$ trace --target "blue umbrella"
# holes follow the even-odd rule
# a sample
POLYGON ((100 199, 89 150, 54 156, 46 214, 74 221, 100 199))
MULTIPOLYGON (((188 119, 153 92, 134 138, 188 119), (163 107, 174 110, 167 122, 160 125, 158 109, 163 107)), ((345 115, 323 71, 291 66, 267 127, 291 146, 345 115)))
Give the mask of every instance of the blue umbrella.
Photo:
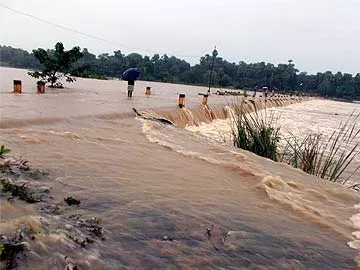
POLYGON ((124 71, 122 75, 122 79, 128 81, 133 81, 137 80, 140 74, 140 70, 137 68, 130 68, 125 71, 124 71))

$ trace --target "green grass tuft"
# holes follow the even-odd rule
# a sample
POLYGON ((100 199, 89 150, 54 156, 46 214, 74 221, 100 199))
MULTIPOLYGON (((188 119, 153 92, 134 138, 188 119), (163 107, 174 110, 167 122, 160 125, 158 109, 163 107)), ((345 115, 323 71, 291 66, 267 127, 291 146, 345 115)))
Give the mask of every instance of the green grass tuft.
POLYGON ((280 129, 277 124, 278 117, 275 117, 274 113, 269 113, 266 109, 259 111, 249 112, 244 98, 235 100, 231 106, 233 109, 231 118, 233 145, 239 148, 250 151, 260 156, 276 161, 284 162, 296 168, 299 168, 305 172, 333 182, 338 182, 344 184, 360 169, 360 165, 349 174, 348 168, 360 153, 360 142, 355 141, 360 134, 360 126, 358 126, 360 114, 352 113, 346 121, 340 125, 338 129, 333 132, 329 138, 325 138, 323 134, 310 134, 301 139, 290 133, 289 137, 280 138, 280 129), (285 142, 285 146, 281 146, 280 141, 285 142))
POLYGON ((11 152, 11 150, 7 148, 3 145, 1 145, 0 150, 0 157, 2 160, 5 156, 7 154, 11 152))
POLYGON ((240 105, 235 107, 235 112, 233 116, 232 134, 234 146, 250 151, 260 156, 277 161, 278 142, 280 138, 279 133, 279 128, 273 127, 276 120, 273 113, 268 115, 266 109, 262 112, 256 110, 252 113, 247 113, 244 108, 244 102, 242 101, 240 105))
POLYGON ((317 134, 311 134, 307 136, 302 140, 297 139, 295 135, 291 134, 289 138, 285 138, 286 142, 286 146, 280 159, 280 160, 289 164, 296 168, 299 168, 306 172, 331 181, 345 184, 356 172, 360 167, 359 165, 351 174, 346 177, 343 177, 345 171, 353 161, 360 153, 360 142, 355 141, 356 137, 360 134, 360 127, 357 126, 360 114, 355 115, 354 113, 349 116, 348 120, 341 124, 338 129, 334 131, 328 139, 325 139, 323 135, 317 134))

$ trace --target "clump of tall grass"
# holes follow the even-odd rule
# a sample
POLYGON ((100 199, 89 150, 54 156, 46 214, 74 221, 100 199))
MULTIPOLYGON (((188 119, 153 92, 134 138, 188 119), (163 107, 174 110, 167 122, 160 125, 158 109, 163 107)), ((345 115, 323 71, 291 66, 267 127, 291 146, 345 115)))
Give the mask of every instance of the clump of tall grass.
POLYGON ((235 147, 250 151, 260 156, 268 158, 276 161, 284 162, 296 168, 299 168, 305 172, 333 182, 338 182, 344 184, 360 169, 360 165, 354 169, 350 174, 347 170, 354 160, 360 153, 360 140, 357 139, 360 135, 360 126, 358 126, 360 114, 352 113, 347 120, 343 123, 327 138, 322 134, 310 134, 301 139, 290 132, 288 137, 280 136, 280 129, 277 123, 279 117, 275 117, 273 112, 269 113, 266 109, 262 110, 249 111, 249 107, 246 106, 245 98, 233 100, 231 120, 233 143, 235 147))
POLYGON ((276 119, 273 113, 267 114, 266 109, 262 112, 255 110, 254 112, 250 113, 246 110, 244 105, 245 103, 243 99, 240 104, 237 104, 234 108, 234 112, 232 118, 232 133, 234 146, 246 150, 250 151, 260 156, 277 161, 278 157, 278 143, 280 139, 279 132, 279 128, 274 128, 276 119))
POLYGON ((360 127, 357 126, 360 114, 355 115, 354 113, 349 116, 348 120, 341 124, 340 123, 339 129, 334 131, 328 139, 325 139, 323 135, 319 134, 313 134, 307 135, 303 140, 299 139, 291 133, 289 138, 285 138, 286 144, 285 148, 281 156, 280 161, 285 162, 294 167, 299 168, 306 172, 327 180, 344 184, 353 176, 360 167, 360 165, 349 175, 346 178, 342 177, 347 168, 360 153, 360 142, 356 142, 357 136, 360 136, 360 127))

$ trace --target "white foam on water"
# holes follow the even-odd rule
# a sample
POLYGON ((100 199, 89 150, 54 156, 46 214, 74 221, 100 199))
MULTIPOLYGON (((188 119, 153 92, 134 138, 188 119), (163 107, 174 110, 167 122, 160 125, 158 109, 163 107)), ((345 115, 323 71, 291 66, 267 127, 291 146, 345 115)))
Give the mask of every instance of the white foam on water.
POLYGON ((356 239, 348 242, 349 247, 360 250, 360 204, 358 204, 354 206, 359 212, 351 217, 350 220, 353 224, 353 225, 356 230, 352 234, 356 239))
POLYGON ((185 129, 181 129, 171 126, 166 126, 166 133, 161 124, 143 119, 139 119, 142 123, 142 132, 151 143, 155 143, 185 156, 202 160, 212 164, 232 168, 240 171, 246 174, 253 175, 257 172, 255 168, 251 168, 245 163, 246 159, 245 155, 238 152, 229 150, 227 145, 216 143, 211 139, 201 134, 190 132, 185 129), (186 143, 175 139, 184 136, 188 139, 186 143))
POLYGON ((186 129, 195 133, 200 134, 204 136, 206 136, 216 141, 223 143, 231 143, 233 139, 232 136, 232 131, 231 124, 229 119, 216 119, 209 123, 201 123, 197 126, 194 125, 190 126, 186 126, 186 129))
MULTIPOLYGON (((216 119, 210 123, 202 123, 197 126, 187 126, 184 130, 171 126, 164 128, 161 124, 149 121, 142 120, 142 128, 143 132, 149 141, 161 145, 186 156, 200 159, 212 164, 223 166, 229 166, 254 174, 256 170, 251 162, 247 162, 248 156, 244 154, 236 148, 230 149, 229 141, 225 142, 222 138, 221 132, 226 132, 231 133, 230 123, 230 119, 216 119), (185 138, 179 141, 179 137, 185 138), (238 159, 242 159, 240 163, 238 159)), ((337 233, 344 236, 347 240, 348 246, 354 249, 360 250, 360 203, 354 207, 359 210, 357 214, 353 215, 350 219, 354 226, 355 230, 350 237, 350 233, 343 230, 344 223, 349 217, 337 221, 333 213, 327 207, 323 207, 323 203, 327 204, 328 196, 318 192, 311 187, 304 188, 299 188, 298 183, 281 179, 272 175, 267 175, 261 182, 258 187, 264 190, 268 198, 289 207, 295 212, 312 222, 337 233)))

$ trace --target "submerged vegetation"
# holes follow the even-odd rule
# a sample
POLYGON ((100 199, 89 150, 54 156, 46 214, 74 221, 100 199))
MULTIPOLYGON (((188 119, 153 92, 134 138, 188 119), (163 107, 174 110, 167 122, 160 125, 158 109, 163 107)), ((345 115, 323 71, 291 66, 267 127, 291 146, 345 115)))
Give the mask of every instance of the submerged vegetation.
MULTIPOLYGON (((360 73, 354 75, 346 73, 327 71, 323 73, 319 72, 314 75, 299 71, 292 60, 276 65, 264 62, 254 63, 246 63, 242 61, 236 63, 230 62, 218 56, 213 59, 213 55, 207 54, 201 57, 198 63, 192 66, 184 60, 172 56, 155 54, 151 56, 143 56, 137 53, 125 55, 119 49, 112 54, 104 53, 96 56, 84 48, 80 53, 84 56, 77 61, 75 67, 86 67, 86 69, 77 69, 72 71, 71 75, 90 78, 104 78, 108 77, 121 78, 122 72, 131 67, 138 67, 141 71, 141 80, 191 84, 207 86, 210 80, 210 74, 212 84, 222 87, 250 90, 263 87, 267 87, 287 92, 295 91, 318 95, 351 100, 360 99, 360 73)), ((12 67, 36 69, 42 67, 36 57, 35 50, 31 53, 24 50, 0 45, 0 65, 12 67)), ((39 49, 51 56, 56 51, 39 49)))
POLYGON ((299 168, 305 172, 330 181, 344 184, 360 169, 360 165, 353 169, 352 174, 347 171, 354 160, 360 153, 360 141, 356 141, 360 133, 360 126, 358 126, 360 114, 351 114, 347 121, 341 124, 338 129, 334 131, 329 138, 319 134, 308 134, 302 139, 290 132, 288 137, 280 136, 280 129, 277 124, 276 119, 273 113, 269 114, 266 110, 247 113, 244 109, 244 100, 241 104, 235 105, 232 126, 233 143, 237 147, 254 153, 272 160, 287 163, 295 168, 299 168))
MULTIPOLYGON (((71 196, 64 198, 64 202, 55 200, 50 193, 53 188, 43 186, 44 180, 47 179, 48 173, 37 169, 33 169, 27 165, 28 161, 21 158, 11 157, 7 154, 11 151, 3 145, 0 149, 2 156, 0 160, 0 206, 6 202, 10 204, 16 201, 16 206, 11 207, 22 206, 23 203, 34 204, 40 204, 34 209, 38 209, 40 216, 28 218, 28 216, 16 220, 15 230, 6 230, 0 234, 0 269, 17 269, 18 267, 26 269, 36 269, 32 267, 29 268, 27 260, 36 249, 38 244, 44 245, 41 241, 42 236, 47 235, 57 235, 61 241, 58 241, 59 245, 64 245, 66 251, 73 249, 83 248, 90 249, 89 245, 97 242, 106 240, 104 235, 105 231, 101 225, 102 220, 94 216, 89 218, 83 217, 81 214, 75 213, 70 205, 80 205, 80 200, 76 199, 71 196), (55 227, 51 224, 62 219, 55 227)), ((77 264, 64 254, 66 256, 58 256, 50 257, 60 265, 60 263, 66 264, 65 268, 60 269, 78 269, 77 264), (59 262, 61 257, 64 258, 65 262, 59 262)), ((5 222, 2 225, 10 223, 5 222)), ((86 269, 84 266, 80 269, 86 269)))
POLYGON ((1 145, 0 150, 0 158, 3 159, 4 159, 5 155, 11 152, 11 150, 7 148, 3 145, 1 145))

